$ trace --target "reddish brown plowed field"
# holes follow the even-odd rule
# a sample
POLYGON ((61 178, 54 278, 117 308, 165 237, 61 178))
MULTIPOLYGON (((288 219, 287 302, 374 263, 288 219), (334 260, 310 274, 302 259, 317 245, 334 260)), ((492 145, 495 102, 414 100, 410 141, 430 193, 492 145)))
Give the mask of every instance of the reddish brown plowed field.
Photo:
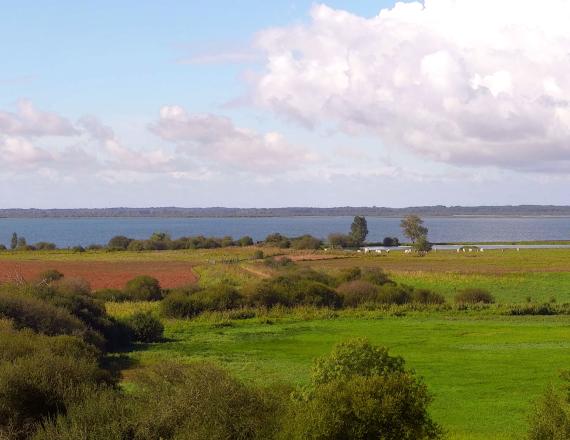
POLYGON ((0 282, 14 280, 21 277, 27 280, 33 280, 42 272, 49 269, 57 269, 67 277, 81 277, 88 281, 94 290, 105 288, 123 288, 127 281, 138 275, 149 275, 158 279, 163 287, 170 288, 192 283, 197 281, 197 276, 193 273, 191 264, 180 262, 60 262, 38 261, 0 261, 0 282))

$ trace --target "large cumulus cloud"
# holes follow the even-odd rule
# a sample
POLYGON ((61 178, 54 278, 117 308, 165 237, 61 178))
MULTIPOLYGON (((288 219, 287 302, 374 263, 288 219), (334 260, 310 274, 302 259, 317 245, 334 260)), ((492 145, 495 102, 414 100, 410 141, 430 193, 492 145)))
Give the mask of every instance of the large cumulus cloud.
POLYGON ((309 127, 334 127, 348 133, 373 133, 385 144, 404 147, 438 161, 463 165, 495 165, 518 170, 568 170, 570 163, 570 16, 570 2, 563 0, 547 0, 540 2, 512 0, 427 0, 423 3, 399 3, 369 19, 322 5, 313 6, 309 23, 263 31, 257 36, 257 45, 265 52, 266 66, 254 86, 254 98, 258 104, 309 127))

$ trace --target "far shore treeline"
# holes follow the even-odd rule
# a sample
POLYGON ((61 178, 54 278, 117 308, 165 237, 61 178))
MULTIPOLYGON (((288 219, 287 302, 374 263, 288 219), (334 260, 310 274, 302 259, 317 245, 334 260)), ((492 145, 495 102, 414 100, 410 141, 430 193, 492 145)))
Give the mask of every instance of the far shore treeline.
POLYGON ((87 209, 88 208, 72 209, 0 209, 0 218, 97 218, 108 217, 112 218, 125 217, 167 217, 171 218, 184 217, 277 217, 300 216, 352 216, 361 215, 368 216, 401 217, 413 214, 430 217, 435 216, 441 217, 458 216, 570 216, 570 206, 541 205, 469 206, 446 206, 438 205, 400 208, 380 207, 332 207, 328 208, 308 207, 258 208, 239 208, 217 207, 195 208, 169 207, 129 208, 123 207, 87 209))
MULTIPOLYGON (((92 244, 86 247, 76 246, 69 248, 76 252, 83 252, 87 250, 130 251, 150 251, 196 249, 210 249, 236 246, 240 247, 258 245, 272 246, 283 249, 314 250, 322 249, 325 245, 334 248, 358 248, 364 245, 368 232, 366 218, 362 216, 355 216, 349 234, 337 233, 330 234, 326 241, 308 234, 295 237, 288 237, 277 232, 268 235, 264 240, 256 242, 249 236, 244 236, 238 239, 228 236, 221 237, 191 236, 185 236, 173 239, 167 232, 155 232, 147 239, 135 239, 121 235, 114 236, 105 244, 92 244)), ((21 251, 50 250, 57 250, 57 244, 43 241, 33 244, 28 243, 25 237, 13 232, 9 246, 10 250, 21 251)), ((415 237, 406 232, 405 221, 422 222, 418 216, 409 216, 401 222, 404 233, 415 243, 415 237)), ((382 243, 387 246, 399 246, 399 240, 394 237, 386 237, 382 243)), ((427 228, 423 228, 420 233, 427 236, 427 228)), ((0 250, 8 250, 6 246, 0 244, 0 250)))

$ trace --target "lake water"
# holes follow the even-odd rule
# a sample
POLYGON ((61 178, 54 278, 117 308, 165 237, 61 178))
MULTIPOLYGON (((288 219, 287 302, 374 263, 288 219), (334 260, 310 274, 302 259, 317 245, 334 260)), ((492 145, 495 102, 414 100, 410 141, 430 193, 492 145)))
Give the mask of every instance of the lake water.
MULTIPOLYGON (((246 235, 252 236, 256 240, 263 240, 269 233, 278 232, 291 237, 308 233, 321 238, 326 238, 328 234, 336 232, 348 232, 353 218, 348 216, 330 217, 224 218, 91 218, 69 219, 0 219, 0 243, 8 245, 13 231, 25 237, 29 243, 44 241, 54 242, 61 247, 77 245, 104 244, 115 235, 124 235, 139 239, 148 238, 154 231, 162 231, 170 233, 172 237, 196 235, 215 236, 229 235, 236 238, 246 235)), ((434 242, 445 242, 468 241, 472 242, 493 241, 554 240, 570 240, 570 218, 564 217, 486 218, 455 217, 453 218, 426 218, 425 223, 429 230, 429 239, 434 242)), ((380 241, 386 236, 402 237, 398 218, 367 217, 369 233, 367 240, 371 242, 380 241)))

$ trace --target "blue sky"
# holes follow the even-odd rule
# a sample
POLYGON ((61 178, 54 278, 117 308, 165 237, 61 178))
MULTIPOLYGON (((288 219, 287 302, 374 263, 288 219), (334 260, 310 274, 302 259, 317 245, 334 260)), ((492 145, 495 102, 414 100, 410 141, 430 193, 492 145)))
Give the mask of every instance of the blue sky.
POLYGON ((211 206, 291 206, 472 204, 568 203, 566 194, 570 116, 565 109, 570 101, 570 85, 565 78, 569 63, 558 55, 567 52, 570 35, 562 24, 570 9, 562 0, 547 0, 541 8, 528 4, 513 14, 514 0, 470 2, 466 0, 442 0, 396 5, 394 1, 252 1, 211 1, 207 2, 151 1, 96 2, 46 1, 1 2, 3 22, 0 31, 0 207, 211 206), (537 37, 534 30, 547 29, 537 37))

